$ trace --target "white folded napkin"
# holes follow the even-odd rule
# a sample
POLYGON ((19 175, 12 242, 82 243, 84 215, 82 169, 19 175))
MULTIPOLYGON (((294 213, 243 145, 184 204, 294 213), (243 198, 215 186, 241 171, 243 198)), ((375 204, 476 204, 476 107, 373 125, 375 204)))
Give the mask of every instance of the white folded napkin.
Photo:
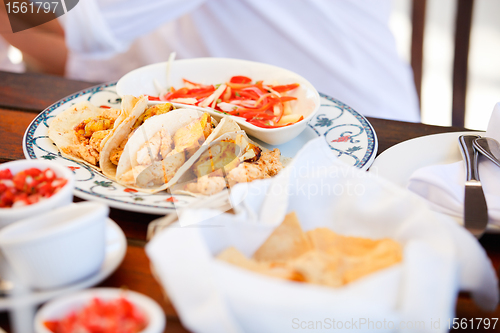
POLYGON ((498 302, 498 288, 496 275, 486 254, 475 238, 447 216, 431 211, 424 200, 413 194, 371 174, 346 165, 338 160, 322 137, 310 142, 300 151, 290 166, 274 178, 234 186, 230 195, 236 214, 221 213, 210 209, 189 210, 182 213, 180 223, 171 226, 158 233, 146 247, 146 251, 184 326, 195 332, 219 333, 230 332, 295 332, 301 328, 314 328, 318 331, 351 331, 356 328, 361 331, 448 332, 448 319, 453 318, 457 294, 461 290, 471 291, 476 303, 484 309, 494 309, 498 302), (213 257, 229 246, 234 246, 249 257, 281 222, 287 212, 295 211, 305 231, 320 227, 327 227, 340 234, 373 238, 390 237, 401 243, 404 251, 403 262, 360 279, 340 288, 332 288, 281 280, 260 275, 219 261, 213 257))
MULTIPOLYGON (((452 164, 428 166, 417 170, 413 173, 409 180, 408 189, 416 193, 430 202, 432 208, 437 211, 463 219, 464 190, 465 182, 465 166, 463 160, 452 164)), ((479 175, 483 188, 488 208, 489 218, 489 223, 500 226, 500 168, 480 154, 478 166, 479 175)), ((495 106, 491 116, 485 136, 493 138, 500 142, 500 102, 495 106)))

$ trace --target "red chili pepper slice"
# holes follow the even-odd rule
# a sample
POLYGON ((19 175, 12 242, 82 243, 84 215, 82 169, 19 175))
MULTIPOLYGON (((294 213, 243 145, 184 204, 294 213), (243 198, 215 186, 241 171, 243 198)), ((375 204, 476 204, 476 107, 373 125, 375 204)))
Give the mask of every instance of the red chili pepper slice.
POLYGON ((71 313, 62 319, 58 320, 45 321, 44 326, 53 332, 60 333, 84 332, 93 333, 115 333, 119 332, 128 333, 136 333, 142 331, 147 325, 147 320, 144 314, 131 303, 123 297, 118 299, 109 301, 105 301, 95 298, 89 304, 79 311, 71 313))
POLYGON ((230 80, 229 82, 234 83, 250 83, 252 80, 249 78, 245 76, 233 76, 230 80))
POLYGON ((297 88, 299 85, 298 83, 294 83, 294 84, 283 85, 275 86, 271 86, 273 90, 280 93, 292 90, 297 88))
POLYGON ((174 92, 166 94, 165 97, 167 99, 181 98, 185 96, 184 95, 188 93, 189 89, 185 87, 179 89, 174 92), (169 95, 168 97, 166 96, 169 95))
POLYGON ((282 103, 289 101, 296 100, 297 100, 297 98, 292 96, 281 96, 280 99, 282 103))

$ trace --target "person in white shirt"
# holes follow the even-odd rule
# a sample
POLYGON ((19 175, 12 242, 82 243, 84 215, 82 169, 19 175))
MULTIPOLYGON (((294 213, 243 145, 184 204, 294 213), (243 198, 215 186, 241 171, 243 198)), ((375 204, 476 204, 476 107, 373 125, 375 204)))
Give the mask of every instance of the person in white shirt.
POLYGON ((391 4, 389 0, 149 0, 85 0, 59 19, 64 28, 68 53, 66 77, 95 82, 116 80, 129 71, 144 65, 167 60, 170 52, 176 52, 177 59, 201 57, 221 57, 245 59, 272 64, 292 70, 309 80, 320 92, 338 99, 366 116, 419 122, 419 108, 411 68, 398 57, 394 39, 388 27, 391 4))

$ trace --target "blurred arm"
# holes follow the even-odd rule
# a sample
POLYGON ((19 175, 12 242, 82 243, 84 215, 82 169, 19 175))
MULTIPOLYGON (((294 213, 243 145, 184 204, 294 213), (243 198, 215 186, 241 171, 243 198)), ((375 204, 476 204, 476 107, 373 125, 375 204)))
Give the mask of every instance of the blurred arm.
POLYGON ((135 39, 152 31, 161 25, 185 14, 202 4, 205 0, 87 0, 79 2, 77 6, 61 18, 66 34, 67 47, 73 52, 77 52, 81 56, 95 58, 103 58, 112 56, 117 53, 126 51, 130 45, 135 39))
POLYGON ((4 6, 0 5, 0 35, 9 43, 20 50, 29 69, 40 72, 57 75, 64 75, 67 53, 64 37, 64 32, 57 20, 53 20, 36 27, 15 33, 12 33, 6 11, 4 6))

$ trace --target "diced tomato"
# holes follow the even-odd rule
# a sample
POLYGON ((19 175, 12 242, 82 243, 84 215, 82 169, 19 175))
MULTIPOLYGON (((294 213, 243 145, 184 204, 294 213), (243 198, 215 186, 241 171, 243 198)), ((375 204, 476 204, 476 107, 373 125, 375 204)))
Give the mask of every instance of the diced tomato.
POLYGON ((9 189, 7 189, 0 197, 0 207, 11 207, 14 201, 15 196, 13 191, 12 191, 9 189))
POLYGON ((41 200, 42 196, 39 194, 35 194, 37 193, 33 194, 27 197, 27 200, 29 204, 33 204, 39 202, 41 200))
POLYGON ((148 99, 148 100, 153 101, 158 101, 161 99, 158 97, 147 95, 148 99))
POLYGON ((47 169, 43 171, 43 176, 44 176, 43 180, 47 181, 51 181, 55 179, 56 177, 55 173, 50 169, 47 169))
POLYGON ((28 198, 28 194, 24 192, 23 192, 16 194, 13 201, 14 201, 14 205, 17 202, 23 202, 25 204, 29 204, 28 198))
POLYGON ((230 80, 229 82, 234 83, 250 83, 252 80, 249 78, 245 76, 233 76, 230 80))
POLYGON ((20 172, 14 176, 13 179, 14 184, 15 188, 19 191, 23 191, 24 189, 26 177, 26 175, 24 172, 20 172))
POLYGON ((89 304, 79 311, 71 313, 65 317, 59 320, 51 320, 44 322, 44 326, 56 333, 72 333, 76 332, 99 333, 136 333, 142 331, 147 325, 147 321, 146 316, 129 301, 122 297, 118 299, 109 301, 104 301, 97 298, 92 299, 89 304))
POLYGON ((13 177, 12 173, 11 173, 10 169, 3 169, 5 170, 0 170, 0 179, 12 179, 13 177))
POLYGON ((52 193, 52 189, 53 190, 51 185, 50 182, 42 182, 38 187, 38 191, 41 195, 45 197, 49 197, 52 193))
MULTIPOLYGON (((61 178, 57 178, 53 170, 49 168, 42 170, 35 168, 31 168, 22 171, 11 177, 13 179, 4 179, 0 181, 0 207, 15 207, 37 203, 43 198, 47 198, 51 196, 67 184, 67 179, 61 178)), ((2 173, 7 177, 10 171, 2 173)))

